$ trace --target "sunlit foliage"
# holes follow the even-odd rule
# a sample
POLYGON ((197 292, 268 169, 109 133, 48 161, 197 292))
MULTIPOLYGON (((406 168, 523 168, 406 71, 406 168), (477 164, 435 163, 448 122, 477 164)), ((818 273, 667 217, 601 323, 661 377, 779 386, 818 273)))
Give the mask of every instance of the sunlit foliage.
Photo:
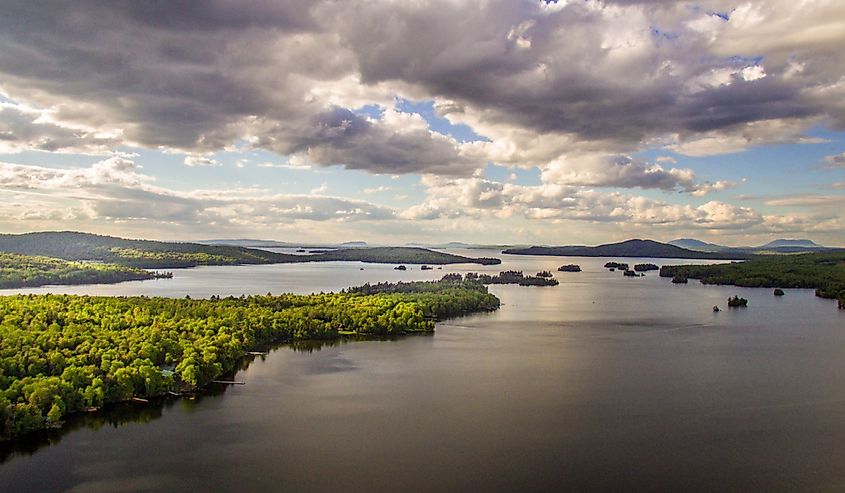
POLYGON ((245 352, 271 342, 336 338, 346 335, 385 335, 432 331, 437 319, 498 308, 499 300, 478 283, 444 281, 368 287, 332 294, 232 297, 195 300, 139 297, 98 297, 63 295, 20 295, 0 298, 0 436, 8 437, 56 424, 65 414, 136 397, 154 397, 171 390, 184 390, 203 385, 234 368, 245 352))

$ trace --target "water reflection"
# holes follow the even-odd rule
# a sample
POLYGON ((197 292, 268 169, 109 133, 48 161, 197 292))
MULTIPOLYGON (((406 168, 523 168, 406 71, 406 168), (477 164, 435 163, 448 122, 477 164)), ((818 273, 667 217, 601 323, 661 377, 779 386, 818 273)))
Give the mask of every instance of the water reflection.
MULTIPOLYGON (((205 399, 221 396, 232 386, 228 384, 212 383, 193 393, 180 396, 166 396, 150 399, 148 403, 130 402, 116 403, 93 412, 77 413, 66 418, 62 427, 37 431, 10 441, 0 442, 0 465, 15 457, 31 455, 43 447, 58 445, 64 436, 81 429, 96 431, 106 426, 117 428, 123 425, 147 423, 162 416, 166 410, 176 407, 180 412, 191 413, 198 408, 205 399)), ((325 348, 337 348, 347 344, 364 341, 375 342, 387 342, 409 337, 429 337, 433 334, 411 334, 402 336, 346 336, 340 339, 328 340, 311 340, 287 342, 264 346, 247 355, 237 363, 235 371, 221 376, 220 381, 234 381, 237 374, 248 369, 254 361, 264 362, 275 351, 288 351, 307 354, 320 352, 325 348)), ((349 370, 352 366, 347 362, 345 367, 335 364, 334 368, 323 366, 321 370, 315 370, 311 373, 330 373, 349 370)))

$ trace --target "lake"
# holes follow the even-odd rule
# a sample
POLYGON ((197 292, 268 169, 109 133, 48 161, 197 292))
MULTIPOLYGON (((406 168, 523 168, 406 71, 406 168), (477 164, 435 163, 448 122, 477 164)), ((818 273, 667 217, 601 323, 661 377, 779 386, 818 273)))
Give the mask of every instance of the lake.
POLYGON ((218 386, 196 399, 176 399, 160 404, 119 406, 100 414, 73 419, 66 430, 1 445, 0 492, 88 491, 558 491, 562 490, 793 491, 845 489, 845 316, 834 301, 816 298, 810 290, 786 290, 786 297, 773 297, 772 290, 670 283, 653 272, 642 278, 626 278, 601 266, 608 260, 673 264, 696 261, 511 256, 473 249, 450 253, 503 257, 501 266, 458 265, 430 271, 394 271, 392 265, 332 263, 200 268, 174 271, 174 279, 101 286, 55 287, 10 291, 193 297, 336 290, 368 282, 439 278, 447 272, 523 270, 528 274, 570 263, 580 263, 584 273, 553 272, 561 284, 555 287, 490 286, 503 303, 501 310, 440 323, 434 335, 405 337, 387 341, 346 341, 323 345, 282 345, 252 360, 236 377, 247 385, 218 386), (726 309, 726 298, 737 293, 750 301, 747 309, 726 309))

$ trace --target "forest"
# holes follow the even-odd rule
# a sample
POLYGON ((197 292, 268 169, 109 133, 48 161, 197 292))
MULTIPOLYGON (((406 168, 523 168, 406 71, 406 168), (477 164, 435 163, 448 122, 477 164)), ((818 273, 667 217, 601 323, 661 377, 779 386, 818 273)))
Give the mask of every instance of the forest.
POLYGON ((0 234, 0 251, 29 255, 37 255, 73 261, 91 261, 116 264, 132 267, 150 269, 183 268, 204 265, 264 264, 303 261, 294 256, 262 250, 229 246, 214 246, 191 243, 177 243, 126 239, 80 232, 36 232, 18 235, 8 234, 0 234))
POLYGON ((678 279, 698 279, 705 284, 733 285, 747 287, 792 288, 810 288, 816 290, 816 295, 824 298, 837 299, 840 308, 845 308, 845 252, 840 251, 829 253, 814 253, 762 256, 747 261, 724 264, 704 265, 687 265, 665 266, 660 269, 660 276, 678 279))
POLYGON ((64 415, 125 400, 160 396, 170 391, 191 391, 234 369, 246 352, 274 342, 332 339, 347 336, 394 335, 434 331, 435 320, 499 308, 499 300, 480 283, 451 280, 366 286, 334 294, 259 296, 198 299, 56 295, 23 295, 0 297, 0 419, 0 437, 8 438, 46 427, 60 426, 64 415))
POLYGON ((100 283, 114 283, 132 280, 142 280, 167 277, 170 275, 140 269, 109 264, 75 262, 45 257, 14 254, 0 252, 0 289, 31 287, 56 284, 69 285, 100 283))

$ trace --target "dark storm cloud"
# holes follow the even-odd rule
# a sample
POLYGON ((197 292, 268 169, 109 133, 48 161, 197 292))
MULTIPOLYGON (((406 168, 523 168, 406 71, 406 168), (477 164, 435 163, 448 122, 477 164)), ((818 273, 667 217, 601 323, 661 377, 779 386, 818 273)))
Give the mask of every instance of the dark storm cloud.
MULTIPOLYGON (((558 132, 573 133, 586 140, 623 140, 636 143, 651 135, 673 132, 692 134, 760 120, 799 117, 824 113, 820 103, 801 97, 802 86, 786 83, 771 77, 748 81, 734 73, 727 81, 690 91, 689 82, 717 70, 743 70, 742 59, 721 59, 707 52, 706 41, 689 32, 669 40, 647 24, 638 25, 637 9, 616 12, 589 2, 574 2, 558 12, 545 12, 538 2, 503 0, 488 2, 485 10, 472 3, 439 3, 437 9, 421 9, 417 3, 368 4, 369 8, 357 9, 367 29, 352 29, 347 33, 359 57, 362 74, 366 81, 400 80, 425 87, 430 93, 457 100, 485 112, 482 121, 516 124, 543 133, 558 132), (378 22, 383 17, 401 19, 401 23, 378 22), (617 30, 632 29, 628 34, 617 30)), ((667 18, 667 31, 687 29, 678 19, 667 18)), ((750 57, 745 65, 754 64, 756 60, 750 57)), ((635 5, 644 2, 612 2, 635 5)))
MULTIPOLYGON (((735 7, 725 2, 591 1, 547 3, 526 0, 454 1, 264 1, 242 2, 217 0, 212 2, 4 2, 0 25, 0 90, 14 100, 50 110, 53 119, 68 128, 85 127, 118 135, 125 143, 205 154, 242 141, 320 165, 340 164, 377 173, 429 172, 465 176, 497 156, 484 146, 466 147, 394 112, 381 119, 364 117, 352 110, 372 102, 390 107, 395 96, 436 100, 457 121, 465 121, 493 142, 525 148, 512 134, 528 138, 567 139, 567 148, 629 152, 654 139, 694 140, 704 132, 711 138, 743 134, 747 125, 778 120, 845 125, 842 78, 841 32, 834 23, 842 9, 836 2, 821 2, 813 9, 797 9, 791 1, 749 2, 735 7), (794 36, 805 25, 831 34, 794 36)), ((558 157, 563 151, 557 148, 538 156, 542 164, 558 157)), ((510 164, 525 164, 517 152, 510 164)))

